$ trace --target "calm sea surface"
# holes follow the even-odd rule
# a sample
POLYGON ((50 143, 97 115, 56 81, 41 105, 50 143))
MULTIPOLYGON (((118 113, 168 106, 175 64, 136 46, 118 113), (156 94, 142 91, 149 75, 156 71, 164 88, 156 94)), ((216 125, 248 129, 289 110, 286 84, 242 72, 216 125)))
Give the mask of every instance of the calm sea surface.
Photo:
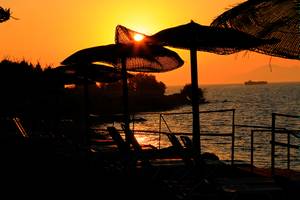
MULTIPOLYGON (((231 156, 231 151, 232 137, 226 136, 234 131, 235 137, 235 152, 234 154, 235 160, 241 160, 246 162, 250 162, 250 140, 251 130, 254 131, 254 165, 261 167, 269 167, 271 162, 271 144, 270 146, 271 135, 270 128, 272 124, 272 113, 277 113, 300 116, 300 83, 271 83, 262 85, 218 85, 202 86, 205 97, 209 103, 200 105, 200 112, 204 111, 229 110, 222 112, 200 113, 200 119, 201 133, 206 135, 201 137, 201 152, 212 152, 219 156, 221 160, 230 160, 231 156), (213 136, 214 133, 221 134, 225 136, 213 136), (235 126, 233 130, 233 122, 235 126)), ((135 130, 140 143, 149 143, 158 147, 162 147, 170 145, 167 138, 163 135, 149 133, 139 134, 139 130, 157 131, 179 133, 191 135, 192 129, 192 124, 191 105, 187 105, 161 113, 141 113, 134 116, 136 118, 142 118, 147 121, 136 122, 130 126, 135 130)), ((300 118, 292 118, 276 116, 276 128, 285 128, 291 130, 298 130, 299 135, 291 136, 291 143, 296 145, 300 144, 300 118)), ((287 168, 287 148, 280 147, 276 147, 276 155, 275 159, 276 167, 287 168)), ((300 170, 300 148, 296 149, 290 149, 291 164, 291 168, 300 170)), ((287 135, 278 133, 276 136, 276 141, 287 143, 287 135)), ((168 94, 179 92, 182 87, 172 87, 167 90, 168 94)), ((98 126, 99 129, 104 128, 109 124, 98 126)))

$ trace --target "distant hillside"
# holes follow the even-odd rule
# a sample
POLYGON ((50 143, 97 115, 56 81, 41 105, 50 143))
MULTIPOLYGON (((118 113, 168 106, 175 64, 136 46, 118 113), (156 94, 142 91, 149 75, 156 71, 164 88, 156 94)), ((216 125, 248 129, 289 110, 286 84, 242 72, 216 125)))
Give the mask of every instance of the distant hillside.
POLYGON ((228 81, 239 83, 243 83, 244 81, 251 80, 262 80, 270 82, 300 82, 300 66, 285 67, 281 67, 276 65, 272 65, 270 66, 266 65, 255 69, 247 73, 241 74, 237 76, 233 76, 228 78, 228 81))

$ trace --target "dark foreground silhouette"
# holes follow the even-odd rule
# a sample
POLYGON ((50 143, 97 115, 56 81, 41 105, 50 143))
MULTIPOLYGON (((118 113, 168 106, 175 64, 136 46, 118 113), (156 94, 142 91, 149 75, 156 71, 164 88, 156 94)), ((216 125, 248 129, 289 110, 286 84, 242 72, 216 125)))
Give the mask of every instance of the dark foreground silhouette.
MULTIPOLYGON (((2 194, 14 197, 22 194, 22 197, 37 197, 46 196, 52 198, 63 197, 72 198, 76 197, 110 199, 196 199, 292 199, 293 195, 299 195, 299 181, 293 180, 285 176, 270 177, 265 173, 251 173, 245 167, 233 166, 222 163, 215 154, 204 154, 200 157, 190 154, 188 163, 182 158, 189 154, 184 153, 177 157, 157 160, 139 156, 135 157, 136 148, 130 149, 130 154, 118 149, 113 136, 110 150, 96 150, 87 145, 77 143, 66 137, 57 137, 50 134, 33 135, 19 122, 5 118, 1 118, 1 125, 2 129, 0 150, 1 162, 0 170, 2 186, 2 194), (150 165, 142 165, 140 158, 149 159, 150 165), (126 160, 136 159, 135 164, 128 166, 126 160)), ((187 147, 180 149, 184 152, 187 147)), ((108 141, 104 143, 99 145, 106 145, 108 141)))

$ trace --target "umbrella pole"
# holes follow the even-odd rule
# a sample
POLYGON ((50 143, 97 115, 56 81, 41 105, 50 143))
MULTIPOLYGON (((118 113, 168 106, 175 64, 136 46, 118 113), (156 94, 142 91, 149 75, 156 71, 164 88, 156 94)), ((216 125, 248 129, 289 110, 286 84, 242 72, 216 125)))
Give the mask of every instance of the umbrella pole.
POLYGON ((195 48, 191 48, 190 50, 191 70, 192 93, 192 105, 193 125, 193 144, 195 152, 195 153, 200 154, 201 154, 200 135, 200 125, 199 106, 199 92, 198 81, 197 62, 197 49, 195 48))
POLYGON ((84 145, 88 145, 89 139, 89 121, 89 96, 88 79, 86 75, 84 77, 84 109, 84 136, 82 137, 83 141, 82 141, 84 145))
POLYGON ((125 131, 124 129, 125 133, 126 141, 128 141, 129 137, 129 127, 130 119, 128 105, 128 86, 127 79, 126 62, 126 58, 122 58, 122 65, 121 69, 123 86, 123 108, 125 131))

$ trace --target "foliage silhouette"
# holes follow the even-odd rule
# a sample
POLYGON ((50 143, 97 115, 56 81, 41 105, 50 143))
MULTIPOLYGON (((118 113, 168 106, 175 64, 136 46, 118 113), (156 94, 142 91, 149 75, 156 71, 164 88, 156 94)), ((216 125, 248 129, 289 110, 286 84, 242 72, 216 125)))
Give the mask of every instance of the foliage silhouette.
MULTIPOLYGON (((1 93, 0 104, 0 117, 13 117, 17 116, 23 119, 25 126, 30 128, 31 133, 51 133, 59 136, 63 135, 75 142, 82 142, 83 119, 85 115, 84 86, 78 83, 74 88, 68 89, 64 87, 65 81, 50 66, 43 68, 38 64, 34 65, 24 60, 19 62, 7 60, 2 60, 0 63, 0 89, 1 93), (67 125, 68 129, 64 128, 67 125)), ((169 95, 165 95, 165 84, 156 80, 155 76, 139 73, 129 80, 129 109, 131 113, 138 112, 143 112, 162 111, 167 110, 190 103, 187 99, 186 92, 169 95)), ((98 85, 96 83, 88 85, 89 95, 89 107, 90 115, 91 113, 102 117, 97 119, 97 124, 101 118, 113 114, 122 113, 123 109, 122 96, 122 81, 113 83, 98 85)))
MULTIPOLYGON (((50 119, 82 117, 83 107, 83 86, 78 84, 74 89, 65 89, 63 80, 61 80, 50 66, 43 69, 39 63, 34 65, 23 60, 19 62, 5 60, 0 61, 0 89, 1 93, 0 108, 1 115, 24 115, 31 118, 50 119)), ((155 76, 143 73, 139 73, 128 80, 129 84, 129 100, 131 112, 167 110, 190 102, 185 98, 189 95, 185 86, 181 93, 170 95, 165 95, 166 88, 165 84, 156 80, 155 76)), ((103 83, 99 86, 95 84, 89 84, 89 100, 91 112, 95 114, 113 114, 122 112, 122 83, 120 81, 113 83, 103 83)), ((201 89, 199 93, 202 94, 201 89)))
MULTIPOLYGON (((0 23, 4 22, 10 19, 10 18, 14 18, 11 16, 11 12, 10 9, 6 9, 0 6, 0 23)), ((14 19, 16 19, 15 17, 14 19)))
MULTIPOLYGON (((192 98, 192 85, 190 84, 186 84, 183 88, 180 93, 184 96, 189 100, 193 99, 192 98)), ((205 101, 203 91, 201 88, 198 88, 199 102, 200 103, 204 103, 205 101)))
POLYGON ((137 96, 147 95, 150 96, 163 96, 165 92, 166 88, 165 84, 161 82, 157 82, 155 76, 153 75, 148 75, 144 73, 139 73, 134 77, 129 80, 129 87, 131 90, 131 92, 137 96))

